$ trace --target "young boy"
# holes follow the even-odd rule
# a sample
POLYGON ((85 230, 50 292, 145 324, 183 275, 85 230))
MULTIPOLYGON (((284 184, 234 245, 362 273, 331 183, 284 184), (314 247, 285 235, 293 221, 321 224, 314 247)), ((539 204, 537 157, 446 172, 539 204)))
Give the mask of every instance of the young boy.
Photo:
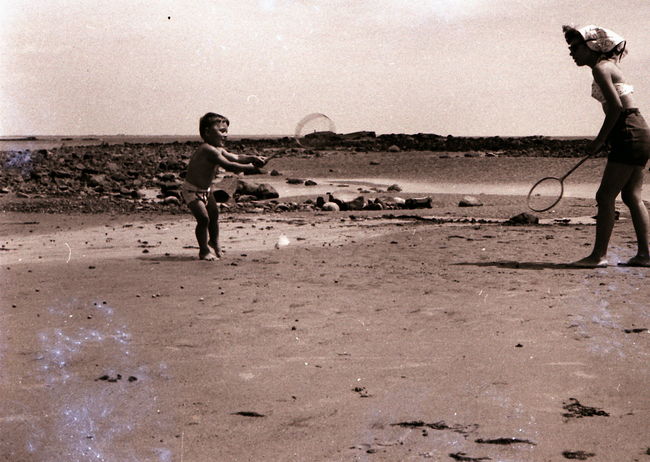
POLYGON ((181 189, 181 195, 197 222, 195 233, 199 248, 199 259, 211 261, 221 257, 222 253, 219 243, 218 219, 219 211, 216 201, 211 191, 211 185, 219 166, 234 172, 254 172, 265 164, 266 158, 261 156, 238 155, 230 153, 224 149, 230 121, 224 116, 209 112, 200 119, 199 131, 204 143, 199 146, 190 159, 184 184, 181 189))

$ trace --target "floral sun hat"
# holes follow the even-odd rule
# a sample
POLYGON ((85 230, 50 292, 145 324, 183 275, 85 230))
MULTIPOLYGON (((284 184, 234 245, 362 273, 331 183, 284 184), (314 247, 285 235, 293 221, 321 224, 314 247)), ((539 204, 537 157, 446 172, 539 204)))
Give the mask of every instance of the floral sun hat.
POLYGON ((591 50, 602 53, 607 53, 622 44, 623 50, 625 46, 625 39, 616 33, 608 29, 594 25, 589 25, 577 29, 584 39, 587 45, 591 50))

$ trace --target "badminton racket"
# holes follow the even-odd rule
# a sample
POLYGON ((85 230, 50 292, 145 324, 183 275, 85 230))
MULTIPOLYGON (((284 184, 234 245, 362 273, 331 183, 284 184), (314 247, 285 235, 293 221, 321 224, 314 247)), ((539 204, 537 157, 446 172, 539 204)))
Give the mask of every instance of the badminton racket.
POLYGON ((539 212, 544 212, 549 210, 559 203, 563 196, 564 192, 564 180, 587 160, 596 153, 592 153, 582 159, 562 176, 558 177, 545 177, 536 182, 531 188, 527 197, 527 202, 528 206, 532 211, 539 212))
POLYGON ((312 148, 326 145, 335 138, 336 128, 333 121, 327 115, 320 113, 311 113, 300 120, 296 126, 294 135, 298 144, 304 147, 312 148))

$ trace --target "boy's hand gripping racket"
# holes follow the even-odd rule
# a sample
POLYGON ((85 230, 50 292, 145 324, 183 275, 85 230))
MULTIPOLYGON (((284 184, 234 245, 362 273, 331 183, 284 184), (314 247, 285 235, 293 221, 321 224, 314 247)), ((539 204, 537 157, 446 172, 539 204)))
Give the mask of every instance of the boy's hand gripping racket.
POLYGON ((561 177, 546 177, 541 179, 534 184, 528 193, 527 200, 528 207, 533 211, 538 212, 544 212, 549 210, 559 203, 563 196, 564 190, 564 180, 587 160, 597 153, 592 153, 582 159, 561 177))

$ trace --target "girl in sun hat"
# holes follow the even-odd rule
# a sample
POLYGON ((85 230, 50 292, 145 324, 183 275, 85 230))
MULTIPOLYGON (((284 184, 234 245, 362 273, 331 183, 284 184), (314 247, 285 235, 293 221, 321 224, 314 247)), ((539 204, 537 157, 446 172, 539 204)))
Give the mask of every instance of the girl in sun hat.
POLYGON ((648 235, 650 227, 650 221, 646 207, 641 197, 643 182, 644 168, 650 156, 650 130, 635 104, 633 94, 634 88, 626 80, 619 66, 620 61, 627 53, 625 39, 613 31, 593 25, 583 27, 563 26, 564 37, 569 46, 570 54, 577 65, 590 67, 593 75, 592 96, 602 104, 605 118, 598 134, 586 149, 589 154, 595 154, 609 144, 610 149, 607 162, 596 197, 598 208, 595 243, 590 255, 572 264, 581 267, 600 267, 607 266, 606 254, 615 219, 615 199, 621 192, 623 201, 630 211, 638 246, 637 254, 623 265, 636 266, 650 266, 648 235))

